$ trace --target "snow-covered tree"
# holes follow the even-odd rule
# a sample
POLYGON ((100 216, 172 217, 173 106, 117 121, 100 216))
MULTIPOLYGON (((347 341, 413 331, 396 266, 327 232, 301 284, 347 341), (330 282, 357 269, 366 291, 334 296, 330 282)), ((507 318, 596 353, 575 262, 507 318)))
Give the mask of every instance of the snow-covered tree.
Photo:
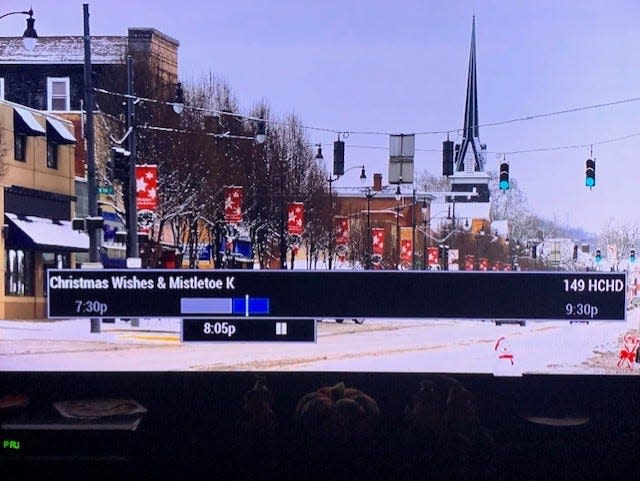
POLYGON ((618 256, 628 256, 631 249, 637 249, 640 241, 640 226, 635 223, 616 222, 614 219, 608 219, 598 237, 598 246, 605 248, 609 245, 615 246, 618 256))

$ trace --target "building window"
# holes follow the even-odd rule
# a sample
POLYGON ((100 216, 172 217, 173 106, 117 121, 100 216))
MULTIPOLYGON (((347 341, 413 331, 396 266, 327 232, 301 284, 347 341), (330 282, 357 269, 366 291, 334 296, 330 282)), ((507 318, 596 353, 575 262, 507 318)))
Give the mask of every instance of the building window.
POLYGON ((5 278, 5 295, 18 296, 33 296, 33 252, 14 249, 7 249, 5 259, 6 259, 5 278))
POLYGON ((4 100, 5 98, 5 91, 4 82, 4 78, 0 78, 0 100, 4 100))
POLYGON ((66 111, 70 110, 70 86, 69 78, 47 78, 47 94, 48 110, 61 111, 66 111))
POLYGON ((14 156, 15 160, 19 161, 26 162, 26 154, 27 138, 26 134, 15 132, 14 135, 14 156))
POLYGON ((43 266, 43 283, 44 289, 43 293, 46 298, 48 289, 47 281, 48 269, 55 269, 70 268, 70 255, 67 253, 54 253, 42 252, 43 266))
POLYGON ((58 143, 48 140, 47 143, 47 168, 58 169, 58 143))

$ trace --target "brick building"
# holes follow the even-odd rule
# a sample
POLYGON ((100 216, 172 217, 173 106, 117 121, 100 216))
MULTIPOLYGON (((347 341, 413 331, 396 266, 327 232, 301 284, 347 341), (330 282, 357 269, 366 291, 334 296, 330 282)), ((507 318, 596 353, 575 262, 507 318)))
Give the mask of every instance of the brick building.
POLYGON ((29 319, 46 317, 46 271, 52 267, 69 267, 74 265, 76 253, 87 252, 89 244, 86 234, 73 231, 70 222, 75 212, 74 159, 74 150, 76 139, 73 133, 73 124, 57 116, 6 101, 0 101, 0 165, 2 169, 0 195, 0 213, 3 219, 2 235, 0 239, 0 262, 4 275, 0 277, 0 317, 11 319, 29 319))
POLYGON ((425 248, 429 238, 424 233, 431 234, 429 223, 431 212, 431 203, 434 197, 431 193, 416 190, 410 185, 401 185, 399 196, 397 192, 398 185, 382 185, 382 174, 374 174, 372 187, 339 187, 334 189, 337 200, 336 207, 337 214, 347 219, 349 227, 349 241, 346 247, 337 247, 338 261, 336 266, 361 264, 366 267, 368 255, 372 256, 372 267, 393 268, 398 264, 406 268, 421 268, 424 262, 425 248), (368 230, 372 232, 377 229, 383 229, 383 243, 380 257, 375 256, 378 248, 373 246, 374 232, 369 242, 368 230), (407 242, 411 240, 409 252, 402 256, 403 245, 400 241, 407 242))
MULTIPOLYGON (((84 38, 80 36, 64 36, 54 37, 40 36, 35 49, 28 51, 23 46, 22 37, 0 37, 0 98, 38 110, 50 111, 72 123, 74 138, 83 140, 84 64, 84 38)), ((151 94, 157 85, 174 84, 178 81, 178 41, 153 28, 129 28, 126 36, 91 36, 91 56, 94 87, 116 93, 126 93, 126 56, 131 55, 134 62, 135 93, 143 97, 151 94)), ((114 245, 114 232, 125 228, 118 210, 123 210, 119 187, 113 184, 104 168, 111 155, 112 137, 121 138, 124 132, 124 110, 121 97, 96 92, 95 144, 98 187, 102 190, 113 188, 113 194, 101 193, 99 201, 107 226, 101 254, 104 264, 114 266, 124 262, 123 245, 114 245)), ((74 154, 75 195, 77 199, 75 214, 80 217, 88 215, 88 198, 86 174, 86 155, 84 142, 78 141, 74 154)), ((86 260, 87 255, 76 256, 79 261, 86 260)), ((155 95, 168 94, 159 90, 155 95)))

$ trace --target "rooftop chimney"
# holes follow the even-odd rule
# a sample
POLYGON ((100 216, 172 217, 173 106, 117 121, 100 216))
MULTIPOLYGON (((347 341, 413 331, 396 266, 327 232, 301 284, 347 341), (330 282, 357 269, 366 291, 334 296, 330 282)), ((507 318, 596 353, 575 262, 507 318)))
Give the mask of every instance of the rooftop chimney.
POLYGON ((376 191, 382 191, 382 174, 380 173, 374 173, 373 178, 373 190, 376 191))

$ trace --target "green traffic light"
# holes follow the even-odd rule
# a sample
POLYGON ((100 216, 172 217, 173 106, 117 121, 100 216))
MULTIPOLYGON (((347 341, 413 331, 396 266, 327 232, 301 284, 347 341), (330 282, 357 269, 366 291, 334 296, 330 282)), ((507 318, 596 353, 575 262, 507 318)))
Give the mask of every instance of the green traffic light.
POLYGON ((503 180, 502 179, 499 183, 499 189, 502 190, 508 190, 510 186, 509 183, 509 181, 503 180))
POLYGON ((585 181, 585 185, 588 187, 592 187, 595 186, 595 178, 591 177, 586 177, 585 181))

